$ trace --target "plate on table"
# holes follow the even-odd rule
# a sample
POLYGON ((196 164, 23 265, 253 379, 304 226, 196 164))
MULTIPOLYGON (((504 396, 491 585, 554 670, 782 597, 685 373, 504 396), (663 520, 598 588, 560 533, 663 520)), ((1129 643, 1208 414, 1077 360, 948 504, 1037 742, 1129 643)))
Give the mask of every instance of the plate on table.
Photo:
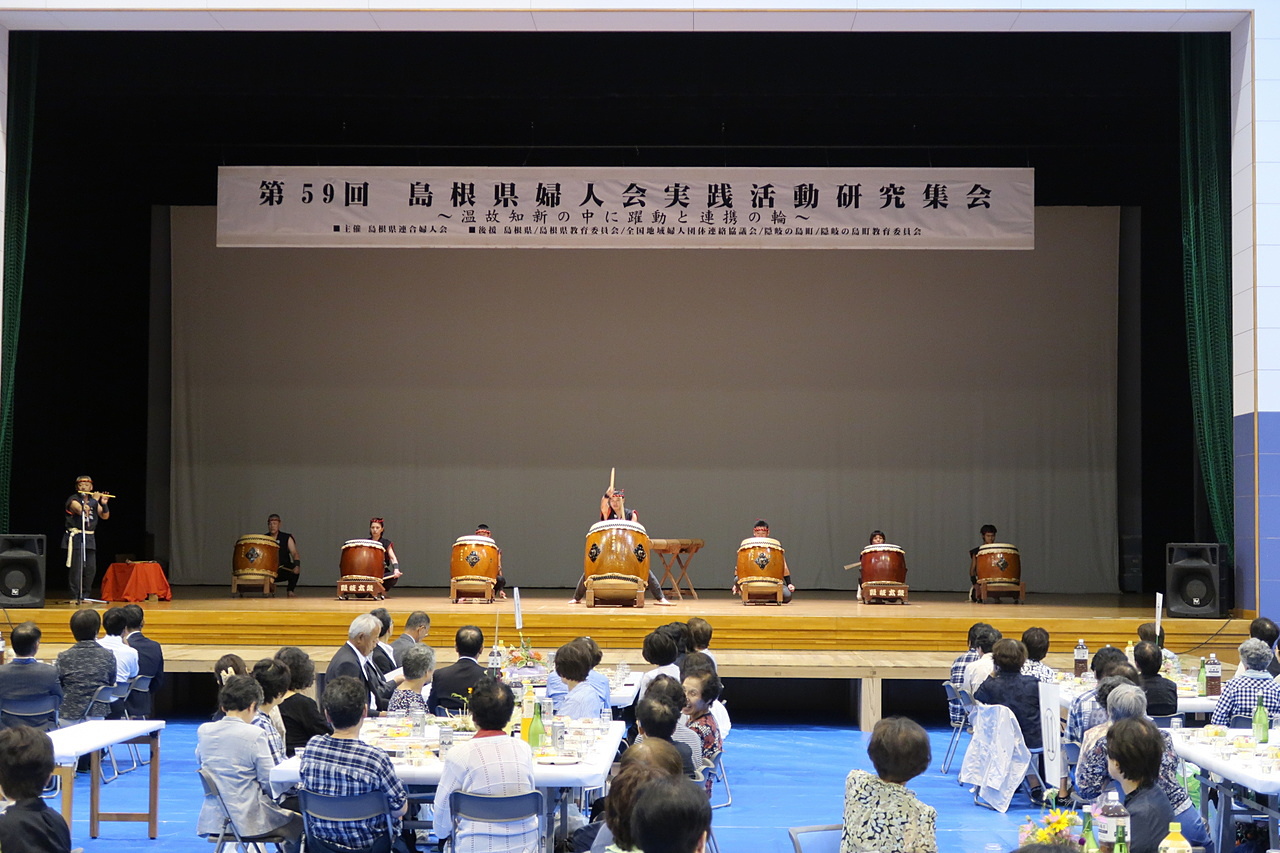
POLYGON ((580 763, 580 759, 576 757, 553 755, 541 756, 536 758, 537 763, 547 765, 571 765, 580 763))

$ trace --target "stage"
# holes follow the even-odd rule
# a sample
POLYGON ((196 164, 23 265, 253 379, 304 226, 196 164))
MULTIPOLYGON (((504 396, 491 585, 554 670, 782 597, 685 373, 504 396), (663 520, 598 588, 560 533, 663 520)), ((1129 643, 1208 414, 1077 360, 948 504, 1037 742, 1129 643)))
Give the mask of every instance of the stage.
MULTIPOLYGON (((726 590, 706 590, 666 608, 647 601, 643 608, 570 606, 570 589, 522 589, 523 634, 536 648, 555 648, 579 635, 591 635, 606 652, 606 659, 638 661, 643 637, 657 625, 700 615, 714 625, 713 651, 772 652, 752 655, 763 668, 785 653, 804 652, 803 660, 830 659, 843 653, 888 652, 933 652, 953 656, 963 650, 969 625, 984 620, 1013 638, 1033 624, 1050 631, 1052 654, 1068 654, 1081 637, 1093 651, 1106 644, 1122 646, 1135 637, 1136 626, 1155 617, 1150 596, 1028 594, 1026 603, 973 604, 961 593, 913 593, 909 604, 862 604, 847 592, 800 590, 790 605, 744 605, 726 590)), ((333 588, 300 587, 298 598, 286 598, 282 588, 274 599, 251 593, 232 599, 227 587, 174 587, 172 601, 144 601, 147 635, 164 644, 202 648, 211 661, 231 646, 277 647, 285 644, 332 649, 342 643, 353 616, 384 605, 394 616, 397 632, 410 611, 425 610, 432 618, 429 642, 449 659, 454 631, 465 624, 477 624, 490 642, 496 623, 502 643, 516 641, 513 601, 451 604, 445 588, 395 588, 385 601, 336 600, 333 588)), ((1168 647, 1180 654, 1206 655, 1211 651, 1234 664, 1238 644, 1248 636, 1248 619, 1164 619, 1168 647)), ((72 643, 67 620, 74 606, 55 597, 40 609, 9 609, 8 618, 14 623, 30 618, 40 623, 46 644, 72 643)))

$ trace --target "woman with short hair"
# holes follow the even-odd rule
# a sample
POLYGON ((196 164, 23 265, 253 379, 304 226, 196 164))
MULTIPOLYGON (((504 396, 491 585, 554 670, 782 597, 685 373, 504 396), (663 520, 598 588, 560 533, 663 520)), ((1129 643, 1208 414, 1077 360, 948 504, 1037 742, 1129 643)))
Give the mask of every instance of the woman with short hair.
POLYGON ((901 717, 890 717, 880 720, 874 727, 867 749, 877 775, 856 769, 851 771, 846 780, 843 828, 840 851, 846 853, 875 850, 885 853, 937 853, 936 810, 918 800, 913 792, 905 787, 906 782, 926 771, 932 761, 928 735, 915 721, 901 717))

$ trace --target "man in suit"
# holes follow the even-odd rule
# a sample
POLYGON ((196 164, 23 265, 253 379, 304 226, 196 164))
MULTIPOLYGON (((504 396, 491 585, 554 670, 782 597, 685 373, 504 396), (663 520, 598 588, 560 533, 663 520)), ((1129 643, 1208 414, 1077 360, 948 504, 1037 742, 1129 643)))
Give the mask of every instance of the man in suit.
POLYGON ((424 641, 429 633, 430 619, 429 614, 419 610, 411 613, 405 623, 404 632, 390 644, 393 654, 394 663, 398 667, 403 665, 403 655, 407 650, 424 641))
POLYGON ((127 645, 138 652, 138 675, 151 677, 148 692, 131 691, 126 700, 126 710, 131 717, 150 717, 152 712, 152 695, 160 684, 164 674, 164 658, 161 644, 143 635, 144 615, 143 608, 136 604, 128 604, 122 607, 125 618, 124 640, 127 645))
POLYGON ((356 617, 349 627, 347 643, 335 652, 326 671, 326 679, 330 680, 340 676, 349 676, 360 680, 366 687, 370 695, 369 704, 371 711, 370 716, 374 716, 373 709, 384 712, 397 682, 385 681, 371 657, 382 628, 380 620, 374 615, 366 613, 356 617))
POLYGON ((12 661, 0 667, 0 707, 13 700, 38 700, 44 698, 55 700, 52 711, 42 718, 13 716, 0 712, 0 725, 5 728, 17 725, 32 726, 46 732, 58 728, 57 709, 64 697, 56 667, 40 663, 34 659, 40 644, 41 629, 31 620, 12 628, 10 645, 13 656, 12 661))
POLYGON ((484 673, 484 669, 478 661, 478 656, 485 644, 482 630, 473 624, 459 628, 455 636, 455 648, 459 657, 457 663, 435 670, 428 706, 434 714, 457 713, 465 708, 464 700, 484 673))

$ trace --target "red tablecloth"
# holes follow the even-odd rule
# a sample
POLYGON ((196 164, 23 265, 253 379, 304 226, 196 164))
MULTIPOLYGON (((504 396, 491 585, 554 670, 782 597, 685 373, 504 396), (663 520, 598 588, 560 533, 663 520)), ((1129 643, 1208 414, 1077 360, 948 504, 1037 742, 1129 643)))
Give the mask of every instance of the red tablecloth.
POLYGON ((143 601, 150 595, 155 595, 162 600, 171 600, 172 596, 170 587, 159 562, 118 562, 110 565, 102 582, 102 598, 109 601, 143 601))

